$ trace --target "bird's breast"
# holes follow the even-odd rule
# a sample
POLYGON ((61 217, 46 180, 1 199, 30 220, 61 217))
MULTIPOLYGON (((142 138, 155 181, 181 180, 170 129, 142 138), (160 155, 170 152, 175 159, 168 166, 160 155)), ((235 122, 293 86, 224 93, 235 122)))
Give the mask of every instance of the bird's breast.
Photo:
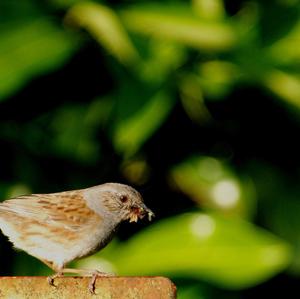
POLYGON ((114 225, 113 223, 103 223, 102 225, 95 227, 88 232, 85 242, 87 250, 83 251, 78 258, 79 258, 91 255, 105 247, 112 239, 117 231, 118 225, 114 225))

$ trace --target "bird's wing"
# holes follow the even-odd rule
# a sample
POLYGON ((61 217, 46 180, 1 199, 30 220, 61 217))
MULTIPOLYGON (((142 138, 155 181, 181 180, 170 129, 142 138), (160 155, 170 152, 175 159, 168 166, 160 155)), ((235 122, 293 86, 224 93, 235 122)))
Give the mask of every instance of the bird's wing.
POLYGON ((24 218, 29 219, 34 222, 42 223, 46 225, 63 227, 69 230, 77 230, 84 226, 90 222, 101 219, 99 215, 98 215, 87 206, 81 191, 69 191, 65 192, 48 194, 34 194, 26 196, 21 196, 5 201, 0 204, 0 218, 1 216, 1 211, 6 212, 6 219, 10 214, 14 220, 19 219, 21 222, 24 218))

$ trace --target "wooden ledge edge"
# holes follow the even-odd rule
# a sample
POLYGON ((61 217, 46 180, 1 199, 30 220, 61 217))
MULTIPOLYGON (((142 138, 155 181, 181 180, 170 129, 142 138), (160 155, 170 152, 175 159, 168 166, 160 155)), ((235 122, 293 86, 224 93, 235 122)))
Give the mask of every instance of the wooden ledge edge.
POLYGON ((88 298, 103 299, 107 298, 114 299, 176 299, 176 286, 169 278, 158 276, 124 276, 102 277, 97 278, 94 295, 90 294, 88 290, 88 285, 91 278, 87 277, 74 276, 68 276, 55 279, 54 287, 49 285, 45 276, 0 276, 0 298, 33 298, 44 299, 88 298))

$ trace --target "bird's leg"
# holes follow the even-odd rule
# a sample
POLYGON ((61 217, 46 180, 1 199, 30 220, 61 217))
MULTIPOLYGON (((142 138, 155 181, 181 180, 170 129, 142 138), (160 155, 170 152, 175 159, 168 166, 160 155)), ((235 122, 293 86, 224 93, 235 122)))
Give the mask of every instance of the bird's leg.
POLYGON ((52 275, 47 277, 47 281, 49 285, 54 286, 55 286, 54 283, 55 278, 60 277, 61 277, 65 274, 61 271, 59 271, 52 275))
POLYGON ((95 291, 95 284, 98 276, 99 277, 104 277, 113 276, 113 274, 97 271, 99 270, 79 269, 69 268, 59 267, 59 268, 56 266, 51 262, 44 260, 42 260, 45 264, 56 272, 56 273, 52 275, 47 277, 47 281, 49 285, 54 286, 54 282, 55 278, 64 276, 65 273, 76 274, 78 274, 82 276, 86 276, 91 277, 91 280, 88 287, 89 290, 93 295, 95 291))
POLYGON ((61 268, 57 268, 54 264, 55 263, 45 260, 40 260, 44 263, 50 268, 54 270, 56 273, 52 275, 47 277, 47 281, 49 285, 54 286, 55 286, 54 283, 55 278, 60 277, 62 277, 64 275, 61 268))
POLYGON ((101 272, 97 270, 79 269, 67 268, 61 269, 62 273, 66 273, 79 274, 82 276, 86 276, 91 277, 90 284, 89 282, 88 288, 90 292, 90 293, 94 294, 95 292, 95 284, 98 276, 99 277, 105 277, 114 276, 114 275, 109 273, 101 272))

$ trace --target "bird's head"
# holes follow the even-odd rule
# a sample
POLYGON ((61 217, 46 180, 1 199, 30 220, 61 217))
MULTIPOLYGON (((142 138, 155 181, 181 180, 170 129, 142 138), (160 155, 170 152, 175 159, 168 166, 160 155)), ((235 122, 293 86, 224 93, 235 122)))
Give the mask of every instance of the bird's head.
POLYGON ((136 222, 140 219, 143 219, 146 215, 150 221, 154 217, 154 213, 144 204, 141 194, 136 190, 128 185, 116 183, 107 183, 97 187, 99 192, 102 207, 109 213, 119 218, 120 221, 129 220, 129 222, 136 222))

